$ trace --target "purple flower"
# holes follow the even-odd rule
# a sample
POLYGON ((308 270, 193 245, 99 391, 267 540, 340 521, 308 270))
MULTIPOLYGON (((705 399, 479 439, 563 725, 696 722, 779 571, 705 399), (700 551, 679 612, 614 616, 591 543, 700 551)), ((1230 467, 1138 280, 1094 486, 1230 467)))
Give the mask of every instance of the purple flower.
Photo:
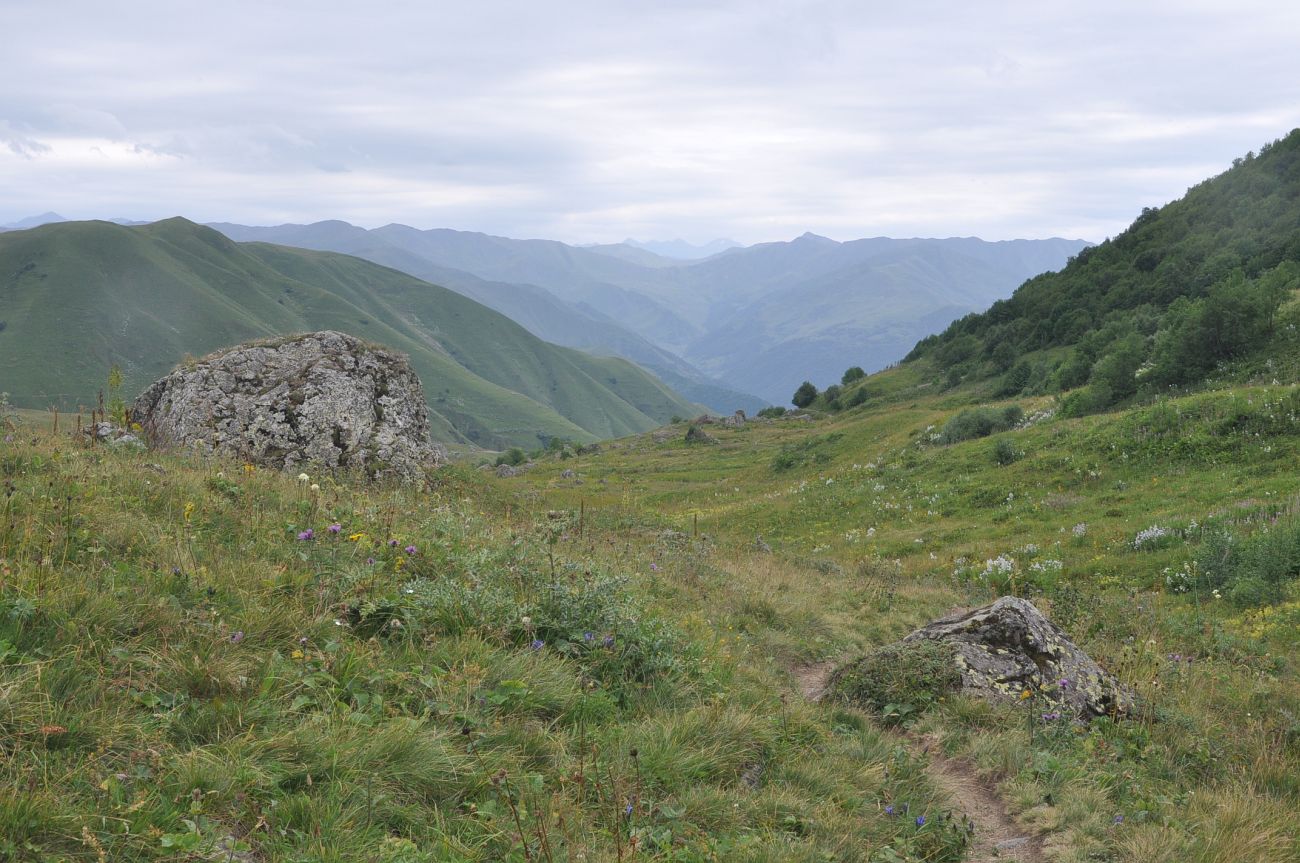
POLYGON ((595 639, 594 633, 590 631, 586 631, 583 635, 583 640, 588 643, 590 643, 595 639))
POLYGON ((229 637, 230 642, 233 644, 238 644, 242 642, 245 636, 243 631, 234 631, 229 637))
POLYGON ((915 819, 916 826, 921 827, 926 823, 926 818, 923 814, 915 819))
POLYGON ((417 549, 415 545, 407 545, 404 550, 407 555, 414 555, 417 553, 417 549))
POLYGON ((1052 711, 1054 712, 1042 713, 1042 719, 1046 721, 1052 721, 1056 720, 1060 718, 1061 714, 1058 712, 1052 711))
POLYGON ((393 547, 393 548, 397 547, 398 543, 397 539, 390 539, 388 542, 389 547, 393 547))
POLYGON ((893 805, 889 805, 885 807, 884 811, 887 816, 893 816, 895 812, 893 805))
POLYGON ((1062 678, 1059 682, 1060 688, 1064 690, 1070 688, 1072 682, 1067 678, 1062 678))
POLYGON ((541 639, 534 639, 530 645, 530 649, 534 651, 539 651, 545 646, 545 642, 541 639))
POLYGON ((603 646, 607 648, 613 648, 615 641, 613 634, 607 634, 602 641, 603 646))
POLYGON ((376 561, 374 557, 368 557, 366 561, 367 565, 374 565, 376 561))
POLYGON ((337 535, 341 532, 342 528, 341 523, 334 523, 329 525, 327 529, 329 533, 337 535))
POLYGON ((625 808, 625 815, 630 816, 633 810, 633 806, 632 802, 628 802, 625 808))
POLYGON ((297 538, 301 541, 308 541, 313 540, 315 535, 313 529, 309 528, 297 534, 297 538))
POLYGON ((657 572, 660 568, 658 564, 654 562, 650 564, 651 571, 657 572))
POLYGON ((1113 823, 1117 825, 1124 823, 1124 816, 1121 814, 1117 814, 1119 815, 1114 816, 1113 823))

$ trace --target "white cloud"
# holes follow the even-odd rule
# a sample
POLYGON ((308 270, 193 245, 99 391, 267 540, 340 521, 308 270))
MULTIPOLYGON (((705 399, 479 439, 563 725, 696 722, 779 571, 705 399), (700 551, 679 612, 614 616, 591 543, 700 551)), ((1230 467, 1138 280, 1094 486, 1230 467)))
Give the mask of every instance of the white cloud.
POLYGON ((146 3, 12 3, 0 8, 0 30, 13 34, 0 93, 0 222, 54 208, 71 217, 166 217, 254 222, 340 218, 371 226, 392 221, 583 241, 677 236, 762 241, 813 231, 841 238, 872 235, 1082 236, 1094 240, 1119 231, 1144 205, 1161 204, 1297 123, 1300 7, 1261 1, 1227 7, 1214 2, 1097 3, 1081 9, 1046 3, 675 2, 381 3, 366 10, 341 2, 146 3))

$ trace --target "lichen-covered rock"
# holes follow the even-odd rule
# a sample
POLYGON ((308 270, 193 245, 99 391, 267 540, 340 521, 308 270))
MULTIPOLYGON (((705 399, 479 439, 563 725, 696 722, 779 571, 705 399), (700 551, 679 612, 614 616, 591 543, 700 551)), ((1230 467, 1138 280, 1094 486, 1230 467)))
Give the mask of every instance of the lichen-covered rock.
POLYGON ((236 456, 255 464, 290 470, 303 466, 356 469, 374 478, 395 477, 410 481, 420 478, 426 468, 446 462, 445 453, 430 441, 427 410, 420 381, 404 356, 338 332, 324 331, 288 338, 242 344, 180 367, 151 386, 130 406, 132 420, 139 423, 151 446, 196 448, 236 456))
POLYGON ((1132 693, 1088 656, 1030 602, 1007 595, 986 606, 939 619, 904 637, 903 643, 931 640, 949 645, 962 680, 962 690, 991 699, 1018 699, 1027 689, 1044 703, 1063 713, 1067 711, 1080 719, 1131 712, 1134 706, 1132 693))

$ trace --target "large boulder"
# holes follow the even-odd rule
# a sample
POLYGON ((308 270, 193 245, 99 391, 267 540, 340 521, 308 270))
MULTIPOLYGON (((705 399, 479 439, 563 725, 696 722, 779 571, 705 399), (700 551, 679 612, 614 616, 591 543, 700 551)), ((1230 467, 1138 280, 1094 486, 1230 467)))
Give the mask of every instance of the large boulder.
POLYGON ((943 617, 904 637, 902 644, 932 641, 948 645, 959 673, 963 690, 989 699, 1019 699, 1027 689, 1061 713, 1069 713, 1081 719, 1128 713, 1134 708, 1132 692, 1082 651, 1061 629, 1046 618, 1032 603, 1018 597, 1004 596, 987 606, 943 617))
POLYGON ((236 456, 255 464, 290 470, 305 466, 355 469, 375 478, 419 479, 425 468, 445 463, 445 453, 430 440, 427 411, 421 383, 404 356, 338 332, 324 331, 300 336, 243 344, 183 365, 148 388, 130 407, 132 421, 140 424, 150 445, 193 448, 236 456))

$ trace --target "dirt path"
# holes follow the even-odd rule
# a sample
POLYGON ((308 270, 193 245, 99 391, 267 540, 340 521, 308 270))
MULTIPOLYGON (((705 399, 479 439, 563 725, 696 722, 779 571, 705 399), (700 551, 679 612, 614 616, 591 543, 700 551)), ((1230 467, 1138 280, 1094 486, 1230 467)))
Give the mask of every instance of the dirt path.
MULTIPOLYGON (((990 786, 979 777, 973 766, 964 760, 946 757, 935 741, 915 736, 905 736, 910 745, 928 756, 928 772, 936 784, 951 800, 954 808, 970 818, 975 828, 972 840, 965 859, 967 863, 1000 863, 1004 861, 1020 861, 1024 863, 1043 863, 1042 839, 1019 828, 1008 814, 1001 800, 990 786)), ((793 673, 800 693, 809 700, 819 700, 825 692, 834 663, 826 662, 794 668, 793 673)))

